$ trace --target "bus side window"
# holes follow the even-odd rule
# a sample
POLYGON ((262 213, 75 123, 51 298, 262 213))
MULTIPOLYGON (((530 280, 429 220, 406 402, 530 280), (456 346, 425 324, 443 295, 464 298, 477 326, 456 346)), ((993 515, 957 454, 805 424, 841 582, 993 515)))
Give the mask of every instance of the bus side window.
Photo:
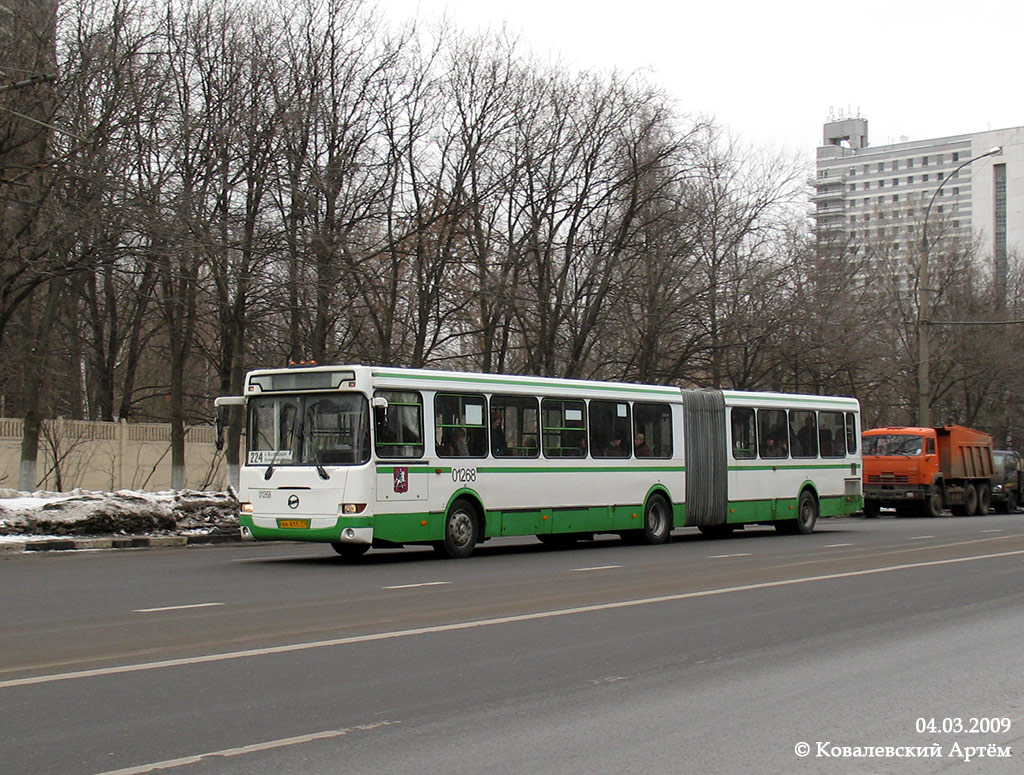
POLYGON ((491 454, 495 457, 537 457, 537 444, 539 412, 538 401, 535 397, 520 396, 492 395, 490 402, 490 430, 491 454))
POLYGON ((590 441, 591 453, 594 457, 630 457, 634 446, 631 428, 629 404, 624 401, 613 401, 591 400, 589 408, 591 443, 590 441))
POLYGON ((756 458, 756 436, 755 413, 753 409, 735 407, 731 411, 732 447, 733 459, 751 459, 756 458))
POLYGON ((856 414, 848 412, 846 415, 846 448, 843 454, 855 454, 858 450, 857 442, 858 436, 856 425, 856 414))
POLYGON ((483 457, 487 455, 488 447, 488 428, 485 415, 486 401, 482 395, 470 394, 439 394, 434 398, 435 426, 439 436, 436 440, 438 455, 444 457, 483 457))
POLYGON ((793 457, 798 458, 813 458, 818 456, 818 432, 815 411, 793 410, 789 412, 790 450, 793 457))
POLYGON ((388 410, 375 409, 375 447, 377 456, 383 458, 397 458, 420 457, 424 454, 423 431, 423 400, 420 393, 406 391, 378 391, 374 394, 388 400, 388 410))
POLYGON ((586 405, 583 400, 545 398, 542 403, 542 443, 545 457, 585 457, 587 453, 586 405))
POLYGON ((787 458, 789 454, 788 449, 788 425, 786 410, 764 409, 757 410, 758 426, 759 457, 766 459, 787 458))
POLYGON ((845 456, 843 440, 845 432, 844 427, 844 416, 842 412, 822 411, 818 413, 819 427, 819 440, 820 454, 822 458, 835 457, 841 457, 845 456))
POLYGON ((663 404, 633 403, 634 438, 634 454, 638 457, 646 457, 666 459, 672 457, 673 450, 671 406, 663 404), (642 452, 645 445, 648 451, 646 455, 642 452))

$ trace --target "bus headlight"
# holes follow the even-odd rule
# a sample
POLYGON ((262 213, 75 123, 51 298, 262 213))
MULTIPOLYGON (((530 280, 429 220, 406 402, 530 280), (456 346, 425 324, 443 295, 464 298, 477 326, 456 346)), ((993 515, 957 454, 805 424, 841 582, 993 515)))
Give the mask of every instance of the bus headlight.
POLYGON ((252 502, 241 502, 239 510, 243 514, 253 514, 254 511, 252 502))
POLYGON ((342 505, 342 514, 348 515, 361 514, 365 509, 367 504, 363 503, 346 503, 342 505))

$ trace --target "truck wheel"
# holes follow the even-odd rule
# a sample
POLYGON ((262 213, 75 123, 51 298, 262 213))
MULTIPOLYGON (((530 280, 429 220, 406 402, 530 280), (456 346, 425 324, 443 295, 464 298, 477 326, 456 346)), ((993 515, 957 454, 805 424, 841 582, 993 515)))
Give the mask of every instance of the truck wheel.
POLYGON ((880 503, 876 500, 869 500, 865 499, 863 509, 864 518, 878 518, 880 514, 880 503))
POLYGON ((968 484, 965 488, 964 495, 963 516, 973 516, 977 513, 978 505, 978 494, 974 484, 968 484))
POLYGON ((937 486, 933 485, 928 488, 922 507, 922 512, 925 517, 938 518, 941 514, 943 505, 941 492, 937 486))
POLYGON ((978 497, 977 514, 981 516, 987 515, 991 508, 991 489, 989 485, 985 484, 980 484, 977 488, 978 497))

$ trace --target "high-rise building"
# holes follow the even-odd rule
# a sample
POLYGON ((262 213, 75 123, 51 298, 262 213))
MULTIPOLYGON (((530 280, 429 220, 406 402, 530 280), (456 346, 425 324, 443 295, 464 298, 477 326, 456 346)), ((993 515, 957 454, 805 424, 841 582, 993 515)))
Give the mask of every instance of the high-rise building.
POLYGON ((981 255, 993 261, 997 276, 1006 277, 1007 255, 1014 253, 1024 258, 1024 126, 873 147, 868 144, 868 120, 860 116, 847 116, 824 124, 823 145, 818 148, 814 199, 818 239, 855 245, 884 245, 909 253, 919 249, 926 209, 934 196, 928 223, 929 235, 955 236, 965 240, 979 239, 981 255), (996 147, 1003 148, 999 154, 982 158, 957 170, 964 163, 996 147))

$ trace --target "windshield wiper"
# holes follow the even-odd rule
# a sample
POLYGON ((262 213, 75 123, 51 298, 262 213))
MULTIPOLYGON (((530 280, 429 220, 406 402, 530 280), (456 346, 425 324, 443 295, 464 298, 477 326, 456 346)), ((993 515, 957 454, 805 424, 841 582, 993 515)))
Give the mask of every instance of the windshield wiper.
POLYGON ((267 468, 264 474, 264 479, 269 480, 273 474, 275 466, 275 463, 270 463, 267 468))
POLYGON ((325 468, 321 464, 317 463, 315 465, 318 474, 322 480, 328 480, 331 478, 325 468))

